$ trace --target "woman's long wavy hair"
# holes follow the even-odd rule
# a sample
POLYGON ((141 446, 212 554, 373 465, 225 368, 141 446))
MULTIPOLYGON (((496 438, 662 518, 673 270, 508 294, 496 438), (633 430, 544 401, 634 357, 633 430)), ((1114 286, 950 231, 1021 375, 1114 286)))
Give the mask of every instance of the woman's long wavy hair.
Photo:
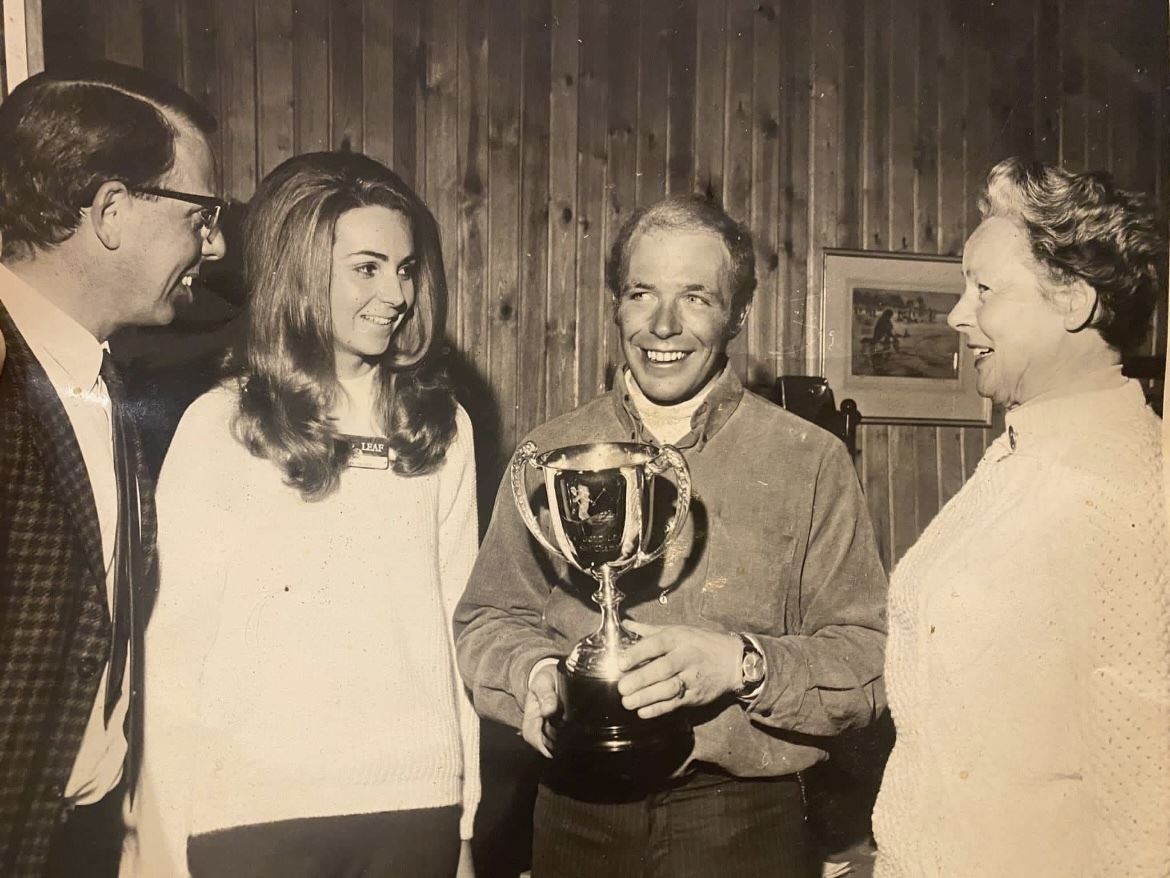
POLYGON ((455 434, 455 397, 435 348, 444 323, 447 291, 436 220, 417 195, 392 171, 364 155, 349 153, 310 153, 286 160, 263 180, 254 196, 244 228, 244 271, 251 291, 247 339, 236 366, 241 374, 240 406, 233 426, 237 437, 254 455, 273 461, 307 501, 322 498, 337 487, 349 450, 327 418, 341 389, 336 373, 330 302, 333 245, 337 220, 352 208, 382 206, 402 214, 409 221, 417 264, 415 301, 379 361, 374 420, 382 427, 394 453, 393 471, 409 476, 431 472, 442 460, 455 434))

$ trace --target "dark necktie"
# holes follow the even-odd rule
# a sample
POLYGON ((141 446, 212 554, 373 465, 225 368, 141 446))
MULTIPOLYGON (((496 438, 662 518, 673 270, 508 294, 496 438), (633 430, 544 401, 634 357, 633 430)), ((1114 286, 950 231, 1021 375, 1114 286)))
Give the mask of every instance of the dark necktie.
POLYGON ((131 449, 124 392, 108 353, 104 352, 100 373, 111 401, 115 472, 118 500, 117 530, 114 557, 114 597, 111 609, 112 639, 105 708, 105 718, 107 725, 122 692, 129 660, 132 605, 136 579, 141 576, 141 533, 136 458, 131 449))

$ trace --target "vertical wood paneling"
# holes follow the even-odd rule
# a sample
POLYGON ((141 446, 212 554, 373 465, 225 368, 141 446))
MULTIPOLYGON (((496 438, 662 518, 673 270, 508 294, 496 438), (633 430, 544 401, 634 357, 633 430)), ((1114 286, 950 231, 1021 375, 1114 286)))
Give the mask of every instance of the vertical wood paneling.
MULTIPOLYGON (((496 391, 503 435, 510 441, 515 437, 519 406, 517 312, 519 306, 520 256, 521 155, 520 140, 523 33, 521 0, 492 0, 487 21, 488 60, 488 189, 488 255, 486 296, 488 303, 488 377, 496 391)), ((501 448, 497 450, 501 457, 509 452, 501 448)))
POLYGON ((330 23, 330 64, 331 145, 334 149, 357 152, 364 152, 363 95, 363 0, 333 0, 330 23))
MULTIPOLYGON (((1086 168, 1099 169, 1111 167, 1111 143, 1109 109, 1110 97, 1110 85, 1102 65, 1088 63, 1090 59, 1086 57, 1085 78, 1087 102, 1086 125, 1086 168)), ((1107 26, 1101 19, 1099 9, 1090 14, 1086 13, 1086 35, 1107 26)))
MULTIPOLYGON (((424 80, 425 127, 421 135, 428 157, 425 172, 425 180, 420 192, 434 215, 440 231, 448 284, 453 293, 457 291, 459 214, 458 95, 458 22, 454 16, 427 4, 420 27, 427 47, 424 80)), ((388 94, 382 98, 367 74, 365 127, 367 152, 377 132, 372 117, 375 99, 382 104, 392 100, 388 94)), ((450 295, 446 325, 449 338, 460 346, 459 331, 463 298, 457 295, 450 295)), ((371 61, 367 54, 366 71, 370 71, 371 61)), ((367 30, 371 10, 367 5, 367 30)))
POLYGON ((459 338, 464 352, 476 369, 486 377, 488 358, 488 322, 489 298, 486 294, 488 225, 486 216, 488 175, 486 116, 488 95, 488 52, 486 22, 486 0, 460 0, 458 7, 458 128, 460 177, 457 294, 461 302, 459 338))
POLYGON ((105 7, 101 4, 95 3, 88 3, 80 15, 84 22, 82 36, 85 42, 85 57, 106 58, 107 46, 105 35, 107 27, 105 7))
MULTIPOLYGON (((179 81, 219 117, 214 144, 228 194, 245 201, 259 177, 293 153, 331 148, 360 149, 392 166, 428 200, 441 229, 451 292, 448 329, 481 403, 476 413, 483 481, 489 492, 520 432, 601 392, 619 356, 603 266, 612 234, 632 209, 665 193, 698 190, 716 197, 755 234, 759 284, 752 318, 732 350, 735 367, 756 385, 819 365, 822 250, 828 245, 957 254, 979 220, 975 202, 988 167, 1011 152, 1113 171, 1123 184, 1166 193, 1168 131, 1165 47, 1099 0, 1020 0, 1016 3, 907 0, 481 0, 46 0, 46 52, 52 60, 88 55, 138 63, 179 81)), ((972 471, 1004 420, 998 411, 991 429, 863 424, 859 468, 885 562, 891 565, 972 471)), ((1148 0, 1149 32, 1165 28, 1166 11, 1148 0)))
POLYGON ((922 2, 919 7, 919 47, 915 77, 917 98, 912 104, 917 108, 916 119, 917 130, 914 142, 914 227, 913 250, 922 253, 938 252, 938 229, 939 167, 938 162, 940 93, 939 83, 937 6, 931 2, 922 2))
POLYGON ((547 374, 545 408, 550 414, 570 411, 577 403, 577 304, 578 204, 577 200, 579 44, 578 5, 570 0, 553 0, 551 39, 550 154, 549 276, 546 307, 549 331, 543 368, 547 374))
POLYGON ((969 40, 957 31, 943 12, 936 20, 938 43, 936 57, 927 69, 927 76, 937 76, 938 142, 937 167, 938 175, 937 230, 937 251, 942 254, 960 255, 967 234, 966 221, 968 194, 965 187, 967 171, 964 147, 968 108, 964 98, 967 86, 964 56, 969 40))
POLYGON ((697 7, 696 94, 695 125, 695 190, 717 198, 723 198, 725 113, 727 46, 726 23, 726 0, 701 0, 697 7))
MULTIPOLYGON (((616 235, 620 227, 636 207, 637 177, 638 81, 641 16, 638 3, 633 0, 619 0, 608 7, 607 72, 608 93, 607 110, 607 154, 605 198, 601 234, 603 253, 616 235)), ((616 326, 609 317, 609 304, 604 303, 600 319, 599 343, 605 355, 604 374, 607 378, 612 375, 621 358, 619 350, 620 342, 616 326)))
POLYGON ((636 200, 639 205, 651 203, 662 198, 666 191, 668 131, 668 92, 670 68, 668 61, 670 47, 672 0, 642 0, 640 29, 637 148, 636 167, 636 200))
POLYGON ((784 29, 785 69, 784 102, 785 113, 783 178, 787 180, 782 209, 786 278, 785 295, 781 302, 780 341, 782 374, 802 374, 805 370, 805 323, 807 318, 810 160, 810 37, 812 0, 790 0, 785 6, 784 29))
MULTIPOLYGON (((418 95, 420 15, 419 6, 420 0, 393 0, 393 21, 394 29, 392 58, 393 76, 392 154, 390 165, 410 186, 417 187, 421 178, 418 151, 418 95)), ((509 50, 508 46, 501 44, 500 50, 509 50)), ((518 43, 518 35, 512 34, 512 39, 518 43)), ((518 52, 513 61, 519 64, 518 52)), ((507 10, 501 10, 501 14, 507 16, 507 10)))
POLYGON ((917 506, 919 498, 917 478, 919 471, 916 449, 916 427, 894 425, 888 428, 889 440, 889 480, 891 549, 892 559, 895 563, 915 541, 919 532, 917 506))
POLYGON ((183 14, 181 0, 143 0, 141 31, 143 35, 142 60, 144 68, 160 76, 177 82, 182 79, 182 29, 183 14))
POLYGON ((224 117, 222 111, 218 45, 221 39, 217 27, 214 4, 192 0, 184 0, 185 15, 184 20, 185 29, 183 58, 184 70, 183 83, 188 91, 216 116, 220 123, 219 128, 211 144, 218 160, 222 162, 224 117))
POLYGON ((805 365, 807 374, 816 374, 821 352, 821 325, 823 260, 820 256, 820 248, 838 246, 838 223, 842 127, 840 123, 840 54, 836 47, 843 29, 844 13, 843 0, 820 0, 811 6, 811 45, 810 148, 811 158, 809 194, 810 225, 807 242, 808 262, 807 266, 808 286, 804 299, 805 365))
POLYGON ((1035 73, 1033 85, 1033 153, 1036 158, 1051 162, 1058 161, 1060 156, 1059 111, 1061 96, 1061 33, 1062 29, 1060 0, 1037 0, 1033 16, 1035 38, 1032 45, 1032 62, 1035 73))
MULTIPOLYGON (((358 52, 362 79, 361 123, 364 153, 394 169, 395 98, 397 90, 394 78, 396 55, 400 41, 396 40, 392 4, 383 0, 364 0, 362 12, 363 24, 358 52)), ((443 43, 451 53, 457 52, 457 37, 451 32, 443 43)), ((449 134, 451 144, 456 142, 453 126, 449 134)), ((451 17, 441 16, 449 21, 451 17)), ((451 99, 457 103, 457 96, 451 99)))
POLYGON ((671 22, 668 51, 668 141, 667 145, 668 185, 670 193, 689 192, 694 188, 695 172, 694 136, 695 132, 695 100, 697 29, 697 0, 668 0, 668 8, 671 22))
POLYGON ((518 397, 523 403, 517 407, 516 436, 521 437, 547 418, 544 403, 549 376, 545 369, 545 350, 552 332, 547 332, 547 303, 548 251, 550 119, 549 94, 551 86, 550 0, 523 0, 523 99, 521 139, 521 194, 520 287, 518 303, 518 397))
POLYGON ((330 144, 329 27, 329 8, 326 0, 294 0, 293 19, 294 60, 294 99, 295 149, 297 153, 327 150, 330 144))
POLYGON ((251 196, 256 184, 257 127, 256 122, 256 79, 255 58, 256 44, 254 0, 215 0, 217 28, 221 36, 218 42, 222 95, 220 118, 222 129, 222 171, 224 192, 231 198, 245 203, 251 196))
MULTIPOLYGON (((964 132, 968 108, 963 98, 967 89, 965 55, 971 40, 954 26, 944 6, 935 18, 934 25, 937 42, 934 57, 924 54, 923 75, 938 78, 934 104, 937 108, 937 252, 950 255, 960 255, 967 234, 966 223, 968 195, 965 186, 967 175, 964 132)), ((937 491, 934 508, 941 507, 962 486, 965 475, 963 467, 963 430, 955 427, 939 427, 935 433, 937 460, 937 491)), ((920 505, 919 514, 920 528, 928 523, 920 505)), ((932 112, 932 107, 923 100, 922 113, 932 112)))
POLYGON ((605 240, 603 230, 607 160, 607 93, 609 0, 579 6, 580 45, 579 58, 577 193, 578 197, 577 330, 578 376, 577 399, 582 403, 605 389, 605 334, 609 325, 610 306, 604 280, 605 240))
POLYGON ((889 250, 911 250, 914 238, 915 184, 915 142, 917 111, 916 89, 917 53, 906 50, 917 43, 918 4, 932 0, 901 0, 892 4, 890 54, 889 126, 890 135, 888 192, 889 250))
POLYGON ((863 238, 865 134, 865 81, 866 21, 863 9, 856 9, 845 3, 840 36, 829 35, 840 47, 840 98, 837 124, 840 128, 839 171, 837 235, 838 246, 856 249, 864 246, 863 238))
MULTIPOLYGON (((750 218, 754 175, 752 142, 754 85, 753 69, 754 63, 753 20, 757 3, 753 0, 728 0, 726 34, 727 50, 724 133, 724 147, 725 163, 723 205, 730 215, 744 221, 750 218)), ((737 335, 731 342, 729 354, 732 365, 738 375, 748 375, 748 344, 750 330, 737 335)))
POLYGON ((144 15, 143 0, 105 0, 105 58, 129 65, 143 66, 143 27, 144 15))
POLYGON ((256 29, 257 43, 257 101, 259 109, 258 132, 258 174, 261 178, 283 161, 293 155, 295 134, 293 87, 294 68, 293 55, 293 10, 291 0, 272 0, 257 5, 256 29))
POLYGON ((891 569, 894 558, 892 544, 891 514, 890 453, 890 428, 879 425, 863 427, 861 451, 864 489, 873 525, 879 554, 887 570, 891 569))
POLYGON ((1060 160, 1065 166, 1078 171, 1085 169, 1086 153, 1086 118, 1087 106, 1085 70, 1084 60, 1079 49, 1079 35, 1084 29, 1085 0, 1061 0, 1060 17, 1062 23, 1060 50, 1061 91, 1062 97, 1060 108, 1060 160))
POLYGON ((864 87, 863 134, 865 150, 862 223, 863 248, 880 250, 889 249, 888 166, 889 142, 889 66, 890 60, 889 37, 889 0, 875 0, 865 5, 864 87))
POLYGON ((765 2, 758 5, 753 28, 753 79, 755 83, 752 126, 752 199, 750 216, 746 217, 753 231, 756 255, 757 287, 754 303, 746 331, 748 355, 747 377, 750 384, 759 386, 770 383, 779 374, 778 306, 782 293, 778 233, 781 181, 780 167, 781 33, 774 3, 765 2))
POLYGON ((916 520, 914 533, 916 538, 932 519, 939 509, 941 454, 939 443, 938 428, 927 426, 912 429, 915 446, 914 452, 916 472, 914 477, 915 491, 914 505, 916 520))
MULTIPOLYGON (((919 109, 917 97, 919 60, 918 51, 906 51, 905 46, 918 46, 919 8, 931 0, 905 0, 893 3, 891 20, 890 103, 890 134, 888 202, 889 236, 893 249, 912 250, 916 234, 917 192, 919 180, 916 170, 919 109)), ((920 428, 899 425, 889 427, 890 505, 891 549, 894 562, 913 544, 918 532, 918 482, 921 472, 918 461, 916 436, 920 428)))
POLYGON ((940 508, 963 486, 966 475, 963 464, 963 428, 955 427, 940 427, 937 432, 938 450, 938 492, 937 503, 940 508))
POLYGON ((978 43, 986 27, 985 17, 977 10, 969 14, 971 39, 968 43, 965 59, 966 75, 964 104, 967 108, 967 122, 965 143, 966 183, 966 228, 969 235, 979 225, 980 217, 977 205, 978 195, 982 190, 987 173, 993 163, 1004 156, 1000 153, 994 153, 992 145, 992 97, 986 84, 993 80, 989 52, 978 43))

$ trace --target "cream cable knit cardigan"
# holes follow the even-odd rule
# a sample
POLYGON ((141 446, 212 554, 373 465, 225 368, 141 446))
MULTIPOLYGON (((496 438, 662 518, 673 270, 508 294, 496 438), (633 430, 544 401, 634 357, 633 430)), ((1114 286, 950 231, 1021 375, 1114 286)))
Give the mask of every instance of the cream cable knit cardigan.
POLYGON ((1170 876, 1170 576, 1159 420, 1146 407, 1139 388, 1132 380, 1120 388, 1027 403, 1007 414, 1008 431, 990 446, 974 475, 935 519, 892 574, 886 680, 898 736, 875 809, 879 875, 999 878, 1014 876, 1170 876))
POLYGON ((271 462, 254 457, 228 432, 237 394, 221 387, 196 401, 184 416, 166 459, 158 491, 161 593, 147 633, 147 727, 136 845, 131 845, 124 873, 159 878, 186 874, 186 837, 222 828, 296 818, 463 805, 462 837, 469 838, 479 796, 478 721, 455 674, 451 618, 478 546, 471 422, 459 408, 457 437, 437 472, 407 479, 387 470, 347 469, 336 492, 319 502, 304 502, 271 462))

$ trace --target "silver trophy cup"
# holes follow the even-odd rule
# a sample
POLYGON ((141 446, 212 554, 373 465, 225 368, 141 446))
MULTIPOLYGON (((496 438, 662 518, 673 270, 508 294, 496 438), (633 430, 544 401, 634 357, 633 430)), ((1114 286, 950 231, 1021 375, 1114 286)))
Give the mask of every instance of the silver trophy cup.
POLYGON ((622 625, 618 608, 623 596, 614 585, 618 575, 656 560, 677 537, 689 511, 691 495, 690 474, 682 454, 676 448, 638 443, 596 443, 564 447, 541 453, 530 440, 518 449, 511 462, 511 482, 517 509, 530 532, 546 550, 597 580, 598 588, 591 598, 602 610, 599 629, 578 642, 560 664, 562 713, 556 724, 556 761, 571 774, 600 771, 608 783, 672 771, 690 751, 690 729, 677 712, 648 721, 623 707, 617 687, 620 655, 641 637, 622 625), (672 470, 678 496, 659 545, 649 546, 653 509, 652 478, 672 470), (541 473, 551 521, 551 539, 529 505, 526 476, 529 467, 541 473))

